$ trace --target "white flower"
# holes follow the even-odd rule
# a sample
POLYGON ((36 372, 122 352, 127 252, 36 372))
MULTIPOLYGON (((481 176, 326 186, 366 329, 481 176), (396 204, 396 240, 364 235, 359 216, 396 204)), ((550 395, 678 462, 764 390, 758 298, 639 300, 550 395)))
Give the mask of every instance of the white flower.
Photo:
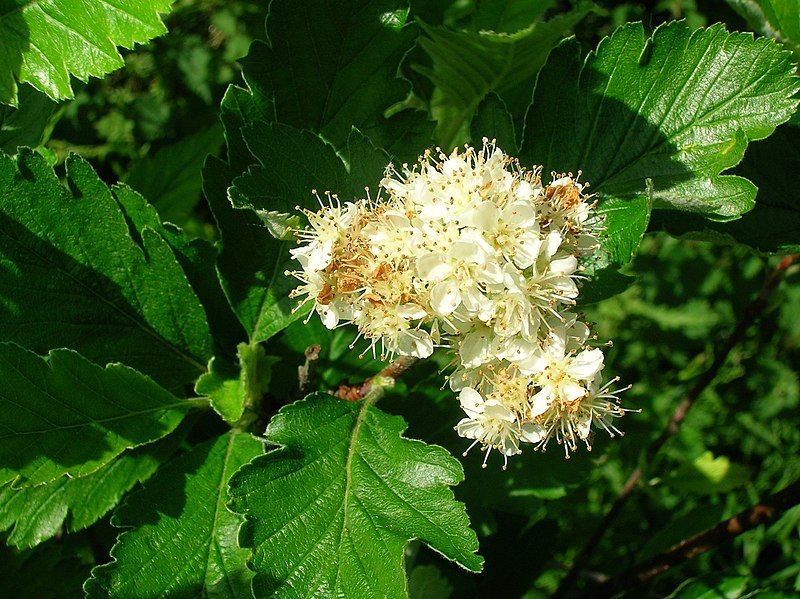
POLYGON ((485 400, 476 390, 469 388, 463 388, 459 395, 461 405, 467 416, 458 423, 455 428, 460 436, 474 440, 474 443, 464 452, 465 456, 473 446, 479 443, 486 449, 483 465, 485 468, 491 449, 498 449, 505 457, 519 453, 520 427, 513 412, 501 403, 495 400, 485 400))

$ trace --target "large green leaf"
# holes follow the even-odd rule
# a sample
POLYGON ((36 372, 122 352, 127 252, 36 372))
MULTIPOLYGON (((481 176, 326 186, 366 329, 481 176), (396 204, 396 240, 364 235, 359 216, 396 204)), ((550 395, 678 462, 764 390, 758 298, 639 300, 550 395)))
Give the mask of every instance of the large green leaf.
POLYGON ((0 339, 14 341, 42 354, 55 347, 71 347, 95 362, 119 361, 139 369, 171 389, 178 389, 204 372, 213 347, 205 313, 168 244, 153 230, 145 226, 141 232, 141 247, 132 237, 124 216, 111 192, 85 161, 72 155, 67 161, 67 185, 62 185, 44 159, 25 150, 15 159, 0 155, 0 266, 4 270, 0 288, 0 339))
POLYGON ((764 252, 794 253, 800 251, 800 126, 788 123, 778 128, 769 138, 750 144, 743 160, 736 168, 736 173, 747 178, 758 186, 755 207, 740 219, 724 223, 713 222, 694 216, 667 211, 654 215, 654 227, 663 228, 674 234, 683 234, 690 238, 715 241, 721 243, 743 243, 764 252))
POLYGON ((388 157, 355 129, 351 131, 346 148, 350 171, 334 149, 316 134, 280 124, 256 121, 241 132, 251 154, 258 162, 234 180, 226 195, 223 186, 232 169, 225 168, 221 162, 210 160, 206 170, 206 193, 221 231, 223 246, 219 266, 230 300, 252 341, 261 341, 270 337, 303 315, 304 311, 292 312, 297 302, 287 297, 297 282, 284 271, 297 267, 288 252, 290 242, 271 239, 268 230, 274 237, 293 238, 291 229, 300 226, 300 217, 294 208, 298 205, 313 209, 319 206, 314 190, 321 196, 326 191, 337 194, 342 202, 365 196, 364 187, 377 188, 388 157), (248 210, 231 210, 230 201, 236 208, 254 208, 260 219, 248 210))
POLYGON ((800 0, 728 0, 729 4, 746 19, 753 29, 763 34, 768 35, 786 44, 800 57, 800 0))
POLYGON ((417 64, 415 68, 429 77, 437 87, 441 96, 434 96, 434 112, 440 113, 439 136, 441 142, 449 147, 458 129, 468 122, 480 102, 491 92, 497 93, 509 107, 512 114, 522 116, 530 101, 535 78, 551 50, 591 9, 591 4, 584 3, 571 11, 546 22, 527 23, 527 27, 511 34, 488 31, 477 32, 422 25, 426 36, 420 38, 420 44, 433 61, 432 70, 417 64))
POLYGON ((248 434, 231 432, 193 448, 190 452, 166 465, 138 491, 128 497, 115 513, 112 522, 115 526, 133 528, 121 534, 111 552, 114 562, 95 569, 86 587, 89 598, 114 597, 129 599, 148 599, 152 597, 249 597, 250 574, 245 565, 248 551, 237 546, 236 539, 242 518, 226 509, 226 486, 231 474, 263 451, 262 443, 248 434))
POLYGON ((160 214, 142 196, 124 184, 113 187, 115 198, 134 230, 132 234, 141 236, 144 229, 149 228, 159 233, 173 251, 189 282, 205 309, 210 329, 218 355, 235 355, 237 345, 246 338, 245 332, 235 315, 224 293, 215 265, 219 252, 217 247, 204 239, 192 238, 180 228, 170 223, 163 223, 160 214))
POLYGON ((273 101, 272 115, 265 112, 263 116, 301 129, 309 129, 319 133, 336 146, 345 142, 352 126, 366 128, 382 119, 384 111, 404 98, 409 90, 409 84, 396 76, 400 61, 412 46, 416 35, 414 27, 405 25, 407 6, 397 0, 312 0, 303 3, 301 10, 294 0, 275 0, 271 3, 267 26, 269 44, 254 42, 244 63, 245 80, 253 91, 273 101))
POLYGON ((0 4, 0 77, 0 103, 15 105, 17 100, 17 81, 26 82, 55 99, 72 98, 73 93, 70 83, 71 74, 85 81, 91 76, 99 77, 122 66, 123 62, 116 46, 131 48, 137 43, 142 43, 167 31, 157 13, 168 11, 173 0, 105 0, 93 2, 82 0, 6 0, 0 4))
POLYGON ((756 189, 747 179, 719 173, 740 162, 748 142, 768 136, 776 126, 788 119, 798 102, 792 98, 798 86, 789 54, 771 40, 726 31, 721 25, 693 31, 683 22, 671 22, 657 28, 649 39, 640 23, 623 26, 601 42, 596 51, 584 56, 576 42, 567 42, 554 51, 539 76, 533 102, 527 116, 522 154, 525 160, 544 165, 544 171, 581 172, 604 203, 615 199, 617 213, 630 207, 629 234, 616 240, 612 255, 617 262, 627 262, 648 221, 642 217, 641 203, 652 198, 653 208, 668 208, 698 213, 715 220, 732 220, 753 207, 756 189))
POLYGON ((16 153, 17 146, 26 146, 35 147, 42 143, 48 125, 57 105, 45 96, 26 85, 19 90, 19 104, 17 108, 0 105, 0 150, 10 154, 16 153))
POLYGON ((286 269, 293 268, 289 252, 290 242, 275 239, 253 211, 234 209, 228 200, 227 191, 235 173, 226 163, 210 157, 203 172, 205 193, 221 234, 222 248, 217 261, 217 266, 225 292, 236 314, 252 342, 266 340, 303 315, 303 311, 291 312, 296 302, 289 299, 288 294, 294 286, 292 279, 284 274, 286 269))
POLYGON ((233 509, 248 518, 239 538, 242 545, 253 548, 252 565, 256 573, 252 586, 257 596, 291 597, 331 596, 356 598, 405 596, 406 583, 403 568, 403 550, 409 540, 418 538, 446 557, 473 571, 481 570, 482 560, 476 553, 478 540, 472 531, 463 505, 455 501, 448 487, 463 479, 462 466, 443 449, 400 437, 406 426, 402 419, 385 414, 373 406, 373 399, 351 404, 320 393, 283 408, 271 421, 266 434, 268 440, 284 446, 253 461, 235 474, 230 483, 233 509))
POLYGON ((217 125, 198 132, 160 150, 153 155, 145 157, 134 164, 125 179, 127 183, 150 201, 164 220, 181 224, 187 220, 194 208, 200 200, 202 184, 201 170, 207 155, 217 153, 223 141, 221 128, 217 125))
POLYGON ((127 451, 115 460, 89 475, 74 478, 63 476, 48 484, 17 488, 10 482, 0 489, 0 529, 10 530, 5 543, 20 547, 30 547, 52 537, 65 525, 70 532, 81 530, 96 522, 116 505, 124 494, 136 484, 149 478, 177 447, 184 436, 176 432, 156 443, 127 451))
POLYGON ((21 484, 33 485, 52 481, 63 475, 82 476, 96 471, 123 451, 164 437, 176 427, 190 408, 204 403, 197 400, 177 398, 138 372, 119 364, 111 364, 102 369, 69 349, 53 350, 45 359, 12 343, 0 343, 0 380, 4 381, 0 399, 0 482, 18 479, 21 484))
POLYGON ((38 599, 82 599, 84 595, 81 586, 89 573, 89 566, 73 553, 72 548, 51 544, 26 551, 18 551, 0 544, 0 584, 0 596, 9 598, 34 597, 38 599))

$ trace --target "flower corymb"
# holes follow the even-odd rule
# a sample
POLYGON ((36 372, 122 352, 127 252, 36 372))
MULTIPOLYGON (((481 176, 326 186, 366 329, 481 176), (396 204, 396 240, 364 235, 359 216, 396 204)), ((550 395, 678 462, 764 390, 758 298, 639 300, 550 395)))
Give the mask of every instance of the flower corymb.
POLYGON ((603 352, 594 346, 589 327, 572 311, 580 291, 582 261, 598 252, 602 224, 585 189, 572 175, 555 176, 545 185, 538 167, 528 171, 492 143, 485 142, 481 151, 468 146, 449 154, 426 152, 415 166, 388 167, 378 195, 343 203, 330 194, 317 212, 305 211, 310 225, 297 233, 299 245, 291 252, 302 268, 292 274, 302 282, 293 293, 312 303, 327 328, 351 322, 383 359, 398 355, 429 357, 438 346, 454 352, 456 367, 449 380, 467 416, 455 427, 459 434, 483 446, 487 456, 495 448, 506 458, 520 452, 521 442, 544 449, 552 438, 563 445, 567 458, 581 440, 589 447, 592 426, 619 434, 612 420, 625 413, 610 383, 602 383, 603 352))

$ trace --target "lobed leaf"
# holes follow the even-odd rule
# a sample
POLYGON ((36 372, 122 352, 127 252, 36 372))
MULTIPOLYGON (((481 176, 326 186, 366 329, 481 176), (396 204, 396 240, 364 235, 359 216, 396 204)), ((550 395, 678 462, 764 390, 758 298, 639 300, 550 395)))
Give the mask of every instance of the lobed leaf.
POLYGON ((134 485, 149 478, 177 447, 184 435, 176 436, 177 432, 156 443, 127 451, 113 461, 93 473, 76 478, 63 476, 47 484, 17 488, 10 482, 0 489, 0 529, 10 530, 5 543, 21 548, 33 546, 54 536, 64 527, 71 532, 79 531, 93 524, 111 510, 134 485))
POLYGON ((728 4, 748 21, 753 29, 765 35, 771 36, 789 47, 800 57, 800 0, 728 0, 728 4))
POLYGON ((83 476, 96 471, 125 450, 151 442, 167 435, 179 424, 188 410, 200 404, 197 400, 179 399, 143 375, 121 364, 111 364, 102 369, 69 349, 53 350, 45 359, 12 343, 0 343, 0 377, 3 381, 3 389, 0 393, 0 483, 17 479, 20 484, 33 485, 50 482, 65 474, 83 476))
POLYGON ((247 551, 236 546, 236 537, 242 518, 226 509, 226 485, 232 473, 263 451, 263 444, 248 434, 231 432, 195 447, 189 452, 166 465, 138 491, 129 496, 115 513, 112 522, 115 526, 133 528, 120 534, 111 552, 114 562, 93 569, 93 577, 84 585, 89 598, 106 598, 143 599, 153 597, 249 597, 250 574, 245 566, 247 551))
POLYGON ((603 203, 617 201, 616 210, 631 210, 628 231, 613 243, 612 258, 621 264, 628 261, 647 225, 639 203, 650 197, 654 207, 693 212, 718 221, 735 219, 752 207, 756 189, 748 180, 719 173, 739 163, 749 141, 764 138, 791 115, 798 102, 792 97, 799 87, 789 55, 769 39, 755 39, 749 34, 727 32, 721 25, 693 31, 683 22, 671 22, 657 28, 649 39, 640 24, 623 25, 585 57, 576 42, 566 42, 553 52, 539 76, 533 102, 527 116, 522 153, 525 160, 544 165, 546 171, 581 171, 603 203))
POLYGON ((70 347, 95 362, 119 361, 138 369, 171 389, 181 389, 200 375, 212 354, 213 346, 205 313, 168 244, 152 229, 146 226, 139 233, 141 246, 134 239, 114 196, 85 161, 73 155, 67 161, 67 186, 62 185, 44 159, 25 149, 15 158, 0 155, 0 267, 5 272, 0 285, 0 339, 16 342, 42 354, 54 347, 70 347))
POLYGON ((468 570, 479 571, 483 560, 476 554, 477 540, 462 504, 455 501, 449 487, 463 479, 462 466, 443 449, 400 437, 406 425, 401 418, 390 416, 373 407, 374 398, 351 404, 319 392, 284 408, 273 418, 266 432, 267 440, 284 446, 258 458, 236 473, 229 484, 233 510, 245 515, 247 521, 240 534, 240 544, 253 549, 252 566, 256 573, 252 584, 256 596, 289 597, 330 596, 361 598, 405 596, 406 584, 403 568, 403 550, 409 540, 419 539, 468 570))
POLYGON ((312 0, 305 3, 300 11, 293 0, 276 0, 271 3, 267 26, 269 43, 255 42, 243 64, 244 77, 253 92, 271 101, 273 113, 262 117, 302 129, 308 129, 321 134, 336 147, 345 142, 352 127, 366 128, 382 120, 384 111, 407 96, 410 85, 396 76, 400 61, 413 45, 416 35, 414 27, 406 25, 407 6, 396 0, 312 0))
POLYGON ((74 96, 70 83, 70 74, 86 82, 90 76, 99 77, 124 65, 116 46, 131 47, 167 32, 158 14, 169 11, 173 0, 105 0, 93 2, 82 0, 10 0, 0 4, 0 37, 3 41, 0 51, 0 103, 17 105, 17 82, 26 82, 55 100, 70 98, 74 96))
POLYGON ((455 111, 440 120, 440 134, 442 142, 448 148, 458 127, 469 120, 480 102, 491 92, 497 93, 509 107, 513 115, 522 115, 530 102, 533 83, 537 73, 544 64, 551 49, 562 39, 592 10, 592 4, 582 3, 574 9, 545 22, 528 22, 525 27, 511 34, 488 31, 477 32, 430 26, 420 23, 425 35, 420 38, 420 45, 433 61, 432 69, 416 64, 416 69, 430 78, 441 94, 441 98, 434 97, 435 111, 445 106, 455 111))

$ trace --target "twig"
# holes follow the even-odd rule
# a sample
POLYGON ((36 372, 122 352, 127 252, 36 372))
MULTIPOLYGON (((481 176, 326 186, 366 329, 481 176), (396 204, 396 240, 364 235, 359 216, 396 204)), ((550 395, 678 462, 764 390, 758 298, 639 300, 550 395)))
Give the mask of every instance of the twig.
POLYGON ((321 345, 315 344, 306 348, 305 353, 305 361, 303 365, 298 367, 298 396, 302 397, 307 391, 313 373, 314 365, 319 358, 321 349, 321 345))
POLYGON ((392 362, 377 374, 367 379, 362 383, 353 386, 341 385, 335 394, 339 398, 349 401, 358 401, 364 398, 373 388, 376 384, 382 386, 387 386, 388 382, 392 382, 398 378, 414 364, 419 360, 415 357, 401 356, 392 362))
POLYGON ((640 464, 630 475, 616 499, 576 558, 554 594, 554 599, 565 597, 583 571, 606 531, 617 517, 642 478, 645 469, 667 441, 679 432, 682 423, 697 399, 713 381, 726 361, 730 353, 753 323, 759 318, 766 308, 772 294, 782 279, 786 270, 799 259, 800 255, 795 254, 784 257, 769 276, 758 296, 748 305, 731 334, 715 354, 712 364, 698 379, 695 384, 677 407, 661 433, 648 447, 640 464))
POLYGON ((592 591, 592 596, 600 598, 609 597, 623 590, 630 589, 646 583, 665 571, 715 547, 759 525, 775 521, 790 508, 800 503, 800 479, 781 491, 770 496, 756 505, 721 523, 678 544, 641 564, 632 567, 602 583, 592 591))

